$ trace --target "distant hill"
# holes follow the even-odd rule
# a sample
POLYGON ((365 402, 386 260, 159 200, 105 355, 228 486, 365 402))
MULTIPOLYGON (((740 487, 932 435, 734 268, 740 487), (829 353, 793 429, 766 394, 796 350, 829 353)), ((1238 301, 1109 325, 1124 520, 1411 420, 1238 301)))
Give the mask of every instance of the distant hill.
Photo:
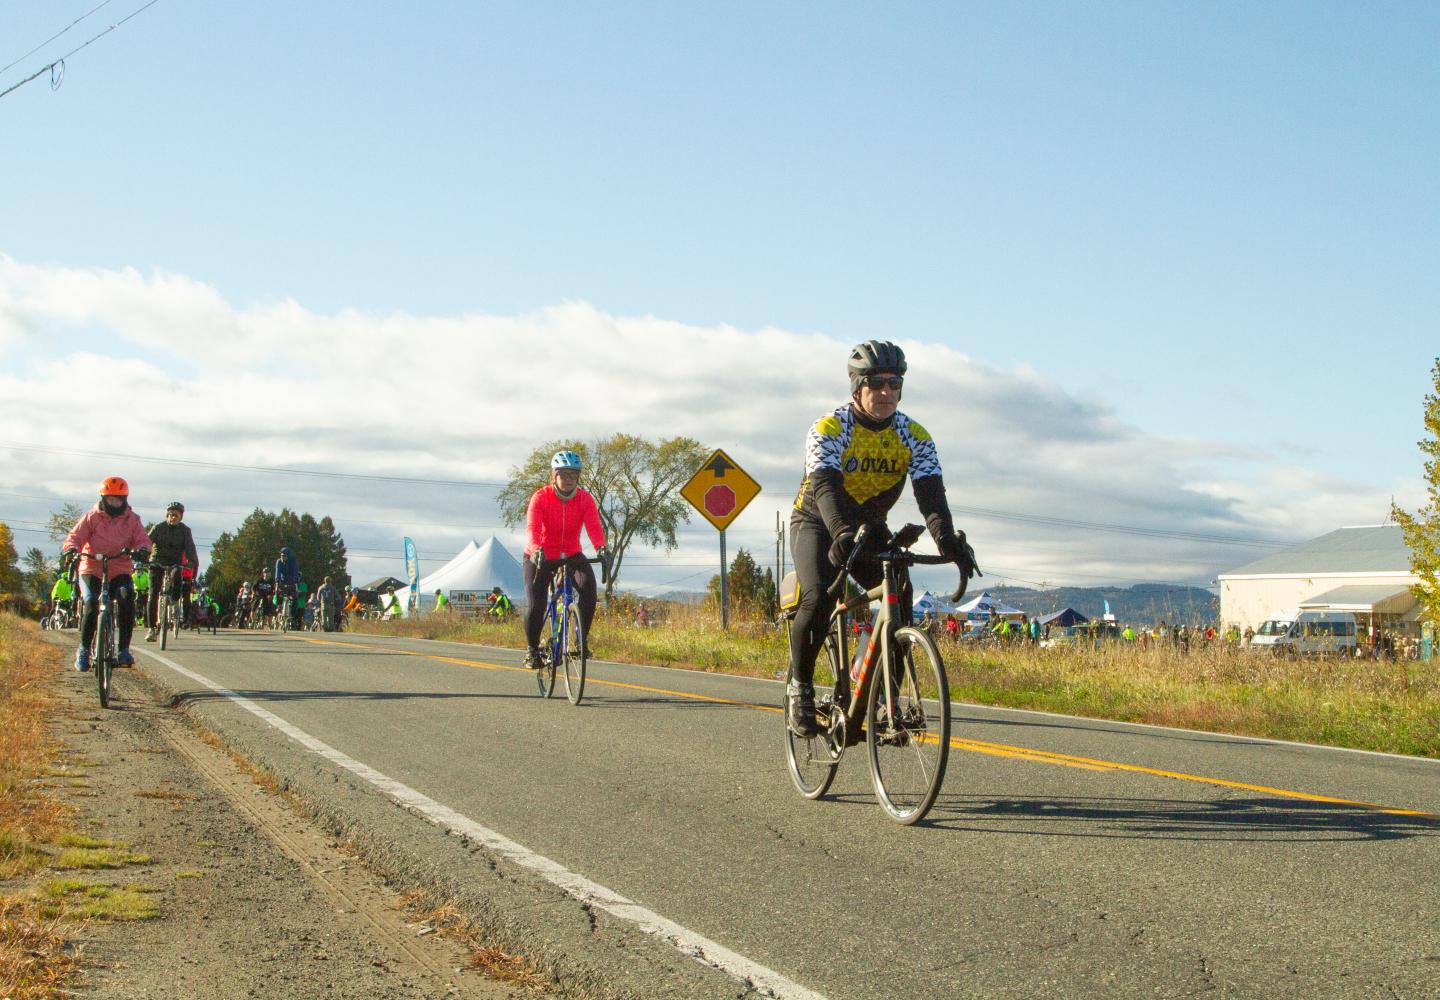
POLYGON ((1030 614, 1046 614, 1069 606, 1089 617, 1099 617, 1104 613, 1106 600, 1118 621, 1140 624, 1151 624, 1161 621, 1199 625, 1216 623, 1219 615, 1218 597, 1202 588, 1160 584, 1137 584, 1130 587, 1064 587, 1041 591, 1029 588, 1005 586, 983 588, 990 594, 1030 614))

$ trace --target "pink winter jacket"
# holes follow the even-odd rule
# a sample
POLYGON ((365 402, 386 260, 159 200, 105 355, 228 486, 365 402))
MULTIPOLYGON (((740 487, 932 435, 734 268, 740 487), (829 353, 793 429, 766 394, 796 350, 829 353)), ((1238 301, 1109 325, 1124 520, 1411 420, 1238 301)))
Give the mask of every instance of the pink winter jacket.
MULTIPOLYGON (((152 544, 138 515, 128 505, 123 513, 112 517, 101 510, 98 504, 79 519, 62 544, 62 551, 79 551, 83 557, 80 573, 99 578, 101 570, 99 559, 89 558, 93 554, 114 554, 125 548, 148 551, 152 544)), ((134 564, 129 557, 111 559, 108 576, 112 578, 132 573, 134 564)))
POLYGON ((580 536, 582 523, 592 544, 597 550, 605 545, 604 533, 594 498, 588 491, 578 487, 569 501, 561 500, 552 484, 537 490, 532 496, 527 512, 527 543, 524 553, 527 558, 538 548, 543 548, 546 559, 557 560, 581 553, 580 536))

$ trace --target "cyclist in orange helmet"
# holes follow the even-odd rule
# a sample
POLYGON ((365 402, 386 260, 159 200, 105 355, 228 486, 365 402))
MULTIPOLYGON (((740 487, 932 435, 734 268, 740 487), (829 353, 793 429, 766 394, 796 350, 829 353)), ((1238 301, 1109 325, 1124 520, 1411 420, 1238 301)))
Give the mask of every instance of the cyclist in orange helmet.
POLYGON ((81 559, 78 589, 83 600, 79 644, 75 660, 76 669, 83 672, 90 668, 89 648, 96 631, 101 565, 95 554, 116 555, 108 564, 108 580, 103 581, 118 606, 119 666, 133 665, 134 657, 129 648, 135 620, 133 573, 134 565, 130 557, 117 555, 124 550, 134 550, 146 561, 152 544, 139 517, 130 506, 128 482, 118 476, 109 476, 101 482, 99 502, 74 525, 62 544, 61 562, 67 567, 77 556, 81 559))

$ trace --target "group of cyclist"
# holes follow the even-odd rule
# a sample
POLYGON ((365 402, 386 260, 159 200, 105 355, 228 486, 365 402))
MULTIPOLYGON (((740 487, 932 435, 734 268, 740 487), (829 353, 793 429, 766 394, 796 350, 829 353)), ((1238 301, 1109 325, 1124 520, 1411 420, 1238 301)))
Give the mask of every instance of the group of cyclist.
MULTIPOLYGON (((898 409, 909 367, 903 350, 889 341, 870 340, 854 346, 847 359, 850 400, 814 422, 806 437, 803 479, 790 516, 790 536, 799 594, 790 637, 791 682, 787 694, 789 727, 805 737, 818 732, 813 671, 836 599, 826 591, 837 569, 850 563, 852 576, 863 586, 874 587, 884 573, 879 558, 892 538, 885 521, 909 478, 917 505, 939 553, 958 567, 964 582, 978 573, 973 551, 951 518, 935 441, 924 427, 898 409), (863 526, 864 548, 850 558, 863 526)), ((594 496, 580 485, 584 464, 578 452, 562 449, 551 458, 549 483, 532 493, 527 509, 523 575, 528 606, 524 618, 527 667, 540 667, 539 636, 547 606, 547 590, 558 567, 570 574, 579 596, 582 630, 587 649, 597 601, 596 579, 579 541, 583 529, 602 564, 609 566, 605 535, 594 496)), ((186 564, 199 568, 194 545, 180 502, 168 505, 165 520, 148 534, 128 503, 129 487, 119 476, 102 482, 99 504, 76 523, 62 546, 64 559, 81 558, 79 584, 83 607, 77 669, 87 670, 100 579, 98 562, 90 553, 131 550, 167 569, 186 564)), ((252 615, 274 615, 288 595, 297 626, 301 607, 300 568, 292 550, 286 546, 257 582, 242 584, 237 603, 252 615)), ((133 663, 130 645, 134 595, 131 559, 124 556, 110 561, 108 587, 121 608, 120 663, 133 663)), ((898 601, 902 625, 911 619, 911 596, 908 579, 898 601)), ((160 587, 153 587, 148 620, 153 626, 160 587)), ((327 598, 340 611, 340 598, 326 580, 327 598)), ((344 610, 357 599, 350 593, 344 610)))

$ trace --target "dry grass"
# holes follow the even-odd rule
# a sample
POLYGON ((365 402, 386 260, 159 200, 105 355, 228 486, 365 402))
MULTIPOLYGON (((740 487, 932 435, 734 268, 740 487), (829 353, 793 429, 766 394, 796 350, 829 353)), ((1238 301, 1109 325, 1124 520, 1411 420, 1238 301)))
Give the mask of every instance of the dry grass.
POLYGON ((43 916, 37 899, 0 900, 0 996, 13 1000, 38 1000, 59 995, 66 980, 75 971, 76 957, 66 951, 66 938, 58 918, 43 916))
POLYGON ((514 955, 497 946, 483 943, 476 925, 467 919, 452 905, 433 905, 426 893, 411 891, 402 897, 401 904, 422 931, 431 930, 462 945, 469 952, 468 967, 485 972, 490 978, 529 990, 542 991, 549 988, 551 980, 537 969, 533 963, 521 956, 514 955))

